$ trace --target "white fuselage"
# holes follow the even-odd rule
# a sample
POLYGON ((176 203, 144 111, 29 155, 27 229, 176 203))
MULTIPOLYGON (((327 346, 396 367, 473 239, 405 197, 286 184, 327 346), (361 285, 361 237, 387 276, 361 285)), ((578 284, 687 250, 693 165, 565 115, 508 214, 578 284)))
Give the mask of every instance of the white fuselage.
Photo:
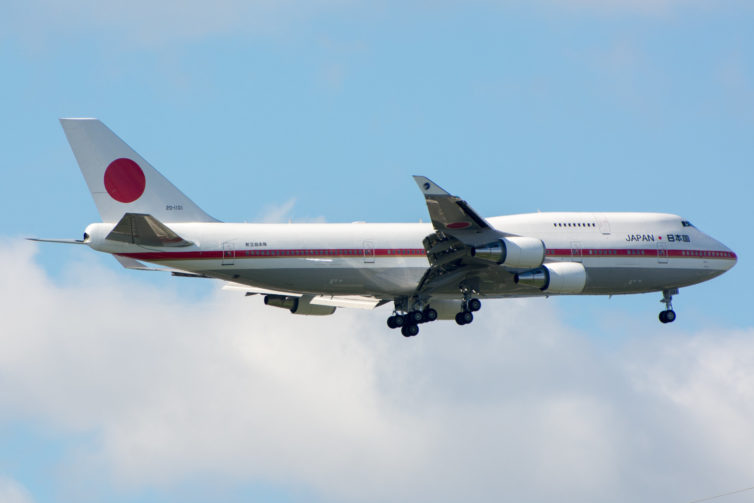
MULTIPOLYGON (((384 298, 394 298, 412 294, 429 266, 422 240, 434 231, 431 224, 383 223, 311 224, 165 223, 192 246, 151 248, 104 239, 114 224, 92 224, 87 229, 87 243, 94 249, 168 267, 261 288, 333 295, 369 295, 384 298)), ((674 215, 651 213, 536 213, 487 218, 489 224, 506 233, 539 238, 546 246, 546 263, 561 261, 582 263, 588 274, 583 294, 616 294, 655 291, 695 284, 720 275, 735 264, 736 256, 730 249, 674 215)), ((480 279, 479 296, 498 297, 543 295, 539 290, 514 284, 513 271, 500 267, 498 273, 486 274, 480 279)), ((445 291, 435 291, 434 296, 458 296, 457 286, 449 285, 445 291)))

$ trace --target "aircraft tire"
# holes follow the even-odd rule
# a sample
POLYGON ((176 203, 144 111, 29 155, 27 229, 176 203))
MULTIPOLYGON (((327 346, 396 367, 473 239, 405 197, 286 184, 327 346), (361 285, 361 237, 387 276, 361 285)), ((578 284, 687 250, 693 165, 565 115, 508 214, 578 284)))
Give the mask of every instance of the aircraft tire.
POLYGON ((480 310, 481 308, 481 302, 479 299, 473 298, 468 301, 468 310, 471 312, 475 312, 480 310))
POLYGON ((416 335, 419 333, 419 329, 417 325, 411 324, 406 324, 408 325, 404 325, 401 329, 401 332, 403 336, 408 338, 416 335))
POLYGON ((436 310, 432 308, 428 308, 424 311, 423 316, 425 321, 431 322, 437 320, 438 316, 438 314, 436 310))
POLYGON ((463 311, 456 314, 455 320, 458 325, 465 325, 471 323, 473 320, 473 315, 471 312, 467 311, 463 311))

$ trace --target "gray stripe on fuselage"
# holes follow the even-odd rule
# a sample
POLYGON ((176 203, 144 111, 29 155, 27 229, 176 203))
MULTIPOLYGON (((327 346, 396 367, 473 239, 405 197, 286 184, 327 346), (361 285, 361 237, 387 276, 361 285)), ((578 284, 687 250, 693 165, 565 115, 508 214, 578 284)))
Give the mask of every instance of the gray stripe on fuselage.
MULTIPOLYGON (((325 270, 290 268, 232 270, 216 269, 202 272, 210 276, 235 282, 273 290, 339 295, 370 295, 387 298, 413 294, 426 268, 329 268, 325 270)), ((720 275, 725 271, 712 269, 691 269, 648 267, 612 267, 608 268, 588 268, 586 285, 583 294, 624 294, 656 291, 668 288, 678 288, 702 282, 720 275)), ((502 268, 496 269, 489 268, 484 271, 475 287, 484 297, 503 297, 551 295, 551 293, 517 285, 513 281, 513 273, 502 268)), ((433 290, 431 294, 447 296, 458 296, 459 292, 457 283, 451 283, 443 287, 433 290)))

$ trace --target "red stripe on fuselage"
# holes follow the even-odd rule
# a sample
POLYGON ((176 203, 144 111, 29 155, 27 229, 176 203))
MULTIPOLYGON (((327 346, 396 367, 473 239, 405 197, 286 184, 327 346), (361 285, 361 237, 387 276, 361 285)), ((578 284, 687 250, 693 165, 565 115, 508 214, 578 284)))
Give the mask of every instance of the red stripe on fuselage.
POLYGON ((568 249, 547 249, 546 253, 548 256, 563 257, 663 257, 686 258, 733 259, 738 259, 734 252, 702 250, 656 249, 586 249, 570 248, 568 249))
MULTIPOLYGON (((329 257, 333 258, 386 257, 414 257, 427 256, 424 248, 402 248, 398 249, 272 249, 197 251, 145 252, 131 253, 119 253, 118 255, 140 260, 152 261, 169 260, 197 260, 231 258, 239 259, 250 258, 314 258, 329 257)), ((547 249, 546 256, 563 258, 574 257, 582 258, 619 257, 655 257, 722 259, 733 260, 737 259, 736 253, 731 252, 700 250, 685 250, 671 249, 667 250, 649 249, 564 249, 547 249)))

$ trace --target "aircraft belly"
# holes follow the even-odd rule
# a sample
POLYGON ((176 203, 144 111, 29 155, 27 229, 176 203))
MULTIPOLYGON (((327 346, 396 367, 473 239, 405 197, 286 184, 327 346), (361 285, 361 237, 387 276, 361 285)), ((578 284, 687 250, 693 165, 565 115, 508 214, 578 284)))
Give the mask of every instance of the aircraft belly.
POLYGON ((205 271, 207 275, 254 286, 279 291, 288 291, 337 295, 370 295, 389 298, 402 295, 407 295, 414 291, 426 268, 401 268, 385 267, 363 268, 342 268, 332 267, 325 269, 311 269, 276 267, 261 269, 238 269, 234 270, 220 269, 205 271))
POLYGON ((587 280, 583 294, 616 294, 650 292, 671 288, 679 288, 699 283, 718 276, 725 271, 715 269, 642 267, 587 267, 587 280))

